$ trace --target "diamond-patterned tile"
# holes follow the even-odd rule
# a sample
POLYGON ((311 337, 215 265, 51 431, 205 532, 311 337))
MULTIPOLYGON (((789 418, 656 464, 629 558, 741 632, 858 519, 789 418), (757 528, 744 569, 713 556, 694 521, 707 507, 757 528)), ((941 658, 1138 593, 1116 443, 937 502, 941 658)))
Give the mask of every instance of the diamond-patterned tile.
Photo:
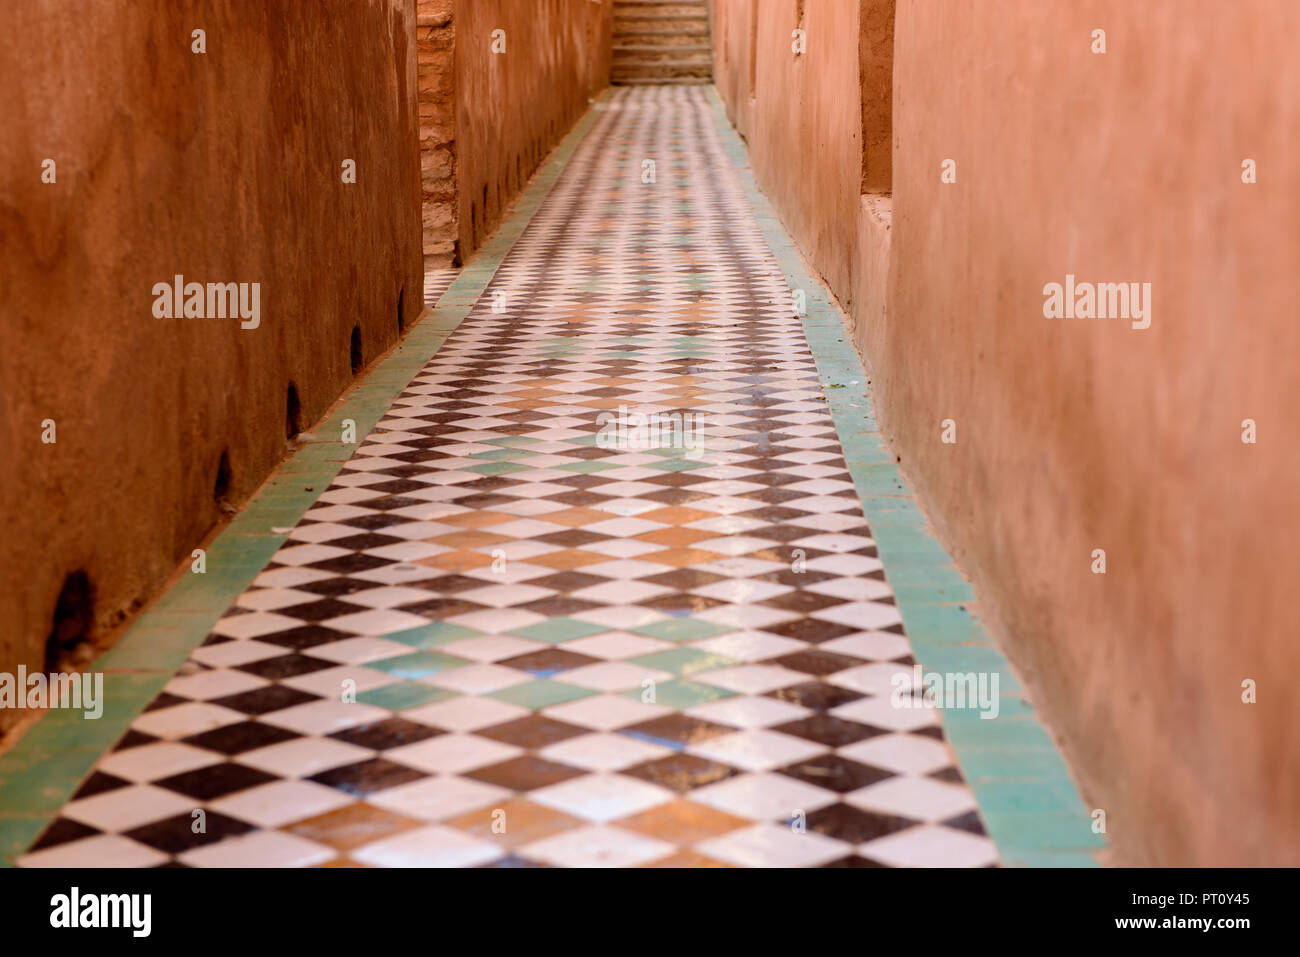
MULTIPOLYGON (((24 866, 913 866, 997 863, 974 802, 944 742, 937 712, 890 706, 890 677, 912 667, 911 648, 851 479, 790 291, 712 129, 711 103, 700 87, 619 87, 464 320, 406 386, 246 590, 19 863, 24 866), (653 190, 626 172, 654 154, 673 175, 653 190), (689 412, 702 415, 703 449, 681 447, 689 412), (621 408, 632 431, 603 431, 621 408), (188 826, 198 805, 208 814, 204 834, 188 826), (649 412, 672 417, 650 427, 649 412)), ((456 277, 454 269, 426 276, 426 299, 435 301, 456 277)))

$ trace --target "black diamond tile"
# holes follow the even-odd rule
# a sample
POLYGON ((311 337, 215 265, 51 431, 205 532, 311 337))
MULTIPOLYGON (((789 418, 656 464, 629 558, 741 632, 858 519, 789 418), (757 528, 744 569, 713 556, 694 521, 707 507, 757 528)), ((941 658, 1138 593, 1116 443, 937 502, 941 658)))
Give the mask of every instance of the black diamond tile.
POLYGON ((441 735, 442 731, 429 726, 410 721, 395 715, 382 720, 356 726, 333 733, 329 737, 351 744, 377 751, 391 749, 441 735))
POLYGON ((335 598, 324 598, 319 600, 277 609, 276 614, 310 623, 319 623, 329 619, 366 611, 366 607, 341 601, 335 598))
POLYGON ((896 776, 895 772, 884 770, 856 762, 837 754, 825 754, 781 768, 780 773, 826 789, 843 793, 855 790, 888 778, 896 776))
POLYGON ((272 681, 278 681, 316 672, 337 666, 336 663, 296 653, 292 653, 263 659, 238 666, 234 669, 272 681))
POLYGON ((804 738, 829 747, 838 748, 885 733, 882 729, 837 717, 824 712, 817 712, 804 718, 772 727, 771 730, 804 738))
POLYGON ((224 761, 153 782, 156 786, 203 801, 211 801, 229 794, 278 779, 273 775, 229 761, 224 761))
POLYGON ((65 817, 60 816, 53 821, 42 833, 35 843, 29 848, 29 853, 94 836, 102 833, 97 829, 65 817))
POLYGON ((976 835, 985 835, 986 831, 978 812, 973 810, 964 814, 956 816, 942 822, 945 826, 976 835))
POLYGON ((320 645, 344 640, 354 636, 320 625, 304 625, 260 636, 256 639, 261 642, 301 651, 320 645))
POLYGON ((230 756, 299 737, 293 732, 254 721, 242 721, 186 737, 182 740, 186 743, 230 756))
POLYGON ((250 832, 256 828, 252 825, 209 809, 195 809, 203 811, 201 815, 185 813, 137 827, 124 833, 126 837, 165 853, 175 855, 186 851, 250 832))
POLYGON ((362 798, 373 793, 428 777, 425 773, 383 758, 375 758, 330 769, 312 776, 308 779, 362 798))
POLYGON ((899 831, 918 826, 918 821, 902 817, 879 814, 840 802, 809 813, 806 822, 808 830, 853 844, 861 844, 899 831))
POLYGON ((130 781, 95 769, 81 785, 73 796, 74 800, 86 798, 130 785, 130 781))
POLYGON ((789 702, 815 710, 828 710, 858 699, 864 696, 851 690, 819 681, 811 681, 804 683, 785 687, 768 692, 766 696, 789 702))
POLYGON ((320 700, 319 696, 278 684, 272 684, 267 686, 215 699, 211 703, 250 715, 262 715, 312 701, 320 700))

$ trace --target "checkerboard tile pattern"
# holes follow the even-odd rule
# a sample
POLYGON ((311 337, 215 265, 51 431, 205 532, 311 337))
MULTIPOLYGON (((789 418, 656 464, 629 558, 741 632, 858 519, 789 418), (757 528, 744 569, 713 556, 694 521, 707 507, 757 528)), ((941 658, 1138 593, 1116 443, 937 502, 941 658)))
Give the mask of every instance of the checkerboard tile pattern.
POLYGON ((423 281, 423 301, 425 305, 430 307, 435 306, 439 299, 459 274, 459 269, 453 267, 439 268, 426 268, 423 281))
POLYGON ((890 706, 891 678, 915 663, 786 287, 715 137, 708 101, 698 88, 620 87, 467 319, 392 406, 254 582, 21 860, 23 866, 990 866, 998 859, 932 710, 890 706), (703 448, 606 447, 602 412, 702 414, 703 448), (656 160, 656 183, 642 183, 642 160, 656 160))

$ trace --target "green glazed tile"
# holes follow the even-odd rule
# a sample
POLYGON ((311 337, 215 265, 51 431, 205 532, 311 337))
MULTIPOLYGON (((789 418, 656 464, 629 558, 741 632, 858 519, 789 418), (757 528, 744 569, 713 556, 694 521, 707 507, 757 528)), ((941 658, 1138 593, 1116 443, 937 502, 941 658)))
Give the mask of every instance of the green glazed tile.
POLYGON ((357 695, 357 701, 363 704, 375 706, 397 711, 418 707, 457 696, 456 692, 412 681, 402 681, 366 691, 357 695))
MULTIPOLYGON (((733 696, 735 692, 715 686, 683 679, 655 683, 654 703, 678 710, 682 710, 711 701, 733 696)), ((622 693, 623 697, 641 700, 643 692, 639 687, 622 693)))
POLYGON ((538 678, 493 693, 487 696, 509 703, 536 710, 591 696, 597 692, 549 679, 538 678))
POLYGON ((367 663, 366 667, 384 672, 399 677, 414 680, 465 666, 470 663, 465 660, 437 652, 420 651, 367 663))
POLYGON ((627 630, 632 632, 675 642, 694 641, 737 630, 733 627, 720 625, 694 618, 681 617, 667 619, 627 630))
POLYGON ((686 676, 705 671, 733 666, 740 662, 721 655, 690 647, 679 647, 628 659, 628 663, 639 665, 649 668, 671 672, 680 676, 686 676))
POLYGON ((607 627, 571 618, 554 618, 512 630, 507 633, 515 636, 556 644, 609 631, 607 627))
POLYGON ((428 649, 463 639, 478 636, 481 632, 465 627, 442 622, 438 622, 426 626, 422 626, 395 633, 383 635, 385 640, 395 641, 424 649, 428 649))

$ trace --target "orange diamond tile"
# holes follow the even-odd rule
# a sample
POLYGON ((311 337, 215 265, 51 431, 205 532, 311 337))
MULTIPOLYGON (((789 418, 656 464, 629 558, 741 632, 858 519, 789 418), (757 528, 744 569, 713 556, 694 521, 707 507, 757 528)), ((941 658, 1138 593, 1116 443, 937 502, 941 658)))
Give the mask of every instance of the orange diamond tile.
POLYGON ((297 836, 347 852, 368 843, 414 828, 424 826, 423 822, 361 803, 354 803, 320 815, 302 820, 280 829, 297 836))
MULTIPOLYGON (((462 528, 475 529, 511 521, 517 520, 518 516, 488 511, 476 510, 438 518, 436 523, 454 525, 462 528)), ((456 541, 461 541, 461 535, 456 535, 456 541)))
POLYGON ((423 540, 435 544, 456 547, 462 549, 473 549, 502 543, 516 541, 511 537, 480 531, 467 531, 450 533, 423 540))
POLYGON ((573 527, 580 527, 586 525, 609 520, 613 517, 612 513, 585 508, 576 507, 560 511, 550 512, 537 516, 538 520, 573 527))
POLYGON ((441 569, 445 571, 461 571, 489 566, 493 560, 491 556, 480 552, 464 550, 457 550, 415 560, 415 564, 421 564, 441 569))
MULTIPOLYGON (((670 506, 638 514, 637 518, 673 526, 680 526, 699 521, 717 517, 717 513, 704 511, 683 506, 670 506)), ((715 537, 717 533, 709 533, 715 537)))
POLYGON ((346 857, 337 857, 327 861, 313 866, 317 868, 365 868, 369 869, 370 865, 358 862, 346 857))
POLYGON ((587 565, 610 561, 610 556, 578 549, 565 549, 529 558, 528 563, 541 565, 559 570, 573 570, 587 565))
POLYGON ((751 826, 754 822, 681 798, 614 822, 619 827, 629 829, 650 837, 681 845, 691 844, 723 834, 741 827, 751 826))
POLYGON ((494 807, 487 807, 444 821, 444 824, 507 847, 512 848, 553 835, 562 831, 584 826, 586 822, 556 810, 519 798, 494 807))
POLYGON ((680 568, 717 561, 730 556, 700 549, 682 548, 671 548, 638 556, 639 560, 680 568))
POLYGON ((693 851, 688 850, 682 852, 642 864, 637 866, 645 868, 731 868, 733 865, 704 856, 693 851))
POLYGON ((635 537, 639 540, 656 544, 674 546, 687 546, 699 541, 719 537, 717 532, 698 529, 679 527, 657 529, 635 537))

